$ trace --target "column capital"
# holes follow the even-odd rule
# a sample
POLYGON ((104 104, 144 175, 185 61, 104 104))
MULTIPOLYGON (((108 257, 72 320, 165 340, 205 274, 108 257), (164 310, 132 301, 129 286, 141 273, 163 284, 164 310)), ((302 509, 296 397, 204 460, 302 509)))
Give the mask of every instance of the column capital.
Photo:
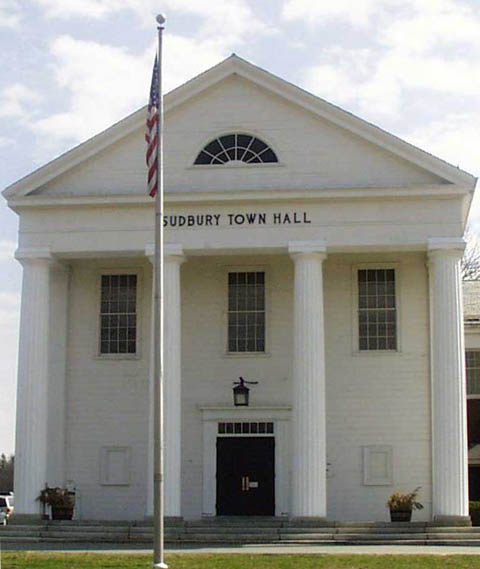
POLYGON ((23 266, 36 263, 42 265, 44 265, 59 272, 63 272, 67 274, 71 274, 71 266, 55 258, 52 254, 49 248, 19 248, 15 253, 15 259, 20 262, 23 266))
MULTIPOLYGON (((184 254, 182 245, 178 244, 164 244, 164 262, 177 262, 182 263, 187 260, 184 254)), ((155 248, 154 244, 146 244, 145 250, 145 254, 148 258, 151 263, 154 264, 155 248)))
POLYGON ((314 241, 294 241, 288 242, 288 252, 292 259, 300 256, 309 255, 307 256, 313 255, 319 258, 323 261, 327 257, 326 248, 326 240, 316 240, 314 241))
POLYGON ((50 248, 46 247, 47 248, 20 248, 16 250, 15 255, 15 259, 19 261, 22 265, 31 262, 37 261, 51 263, 54 261, 50 248))
POLYGON ((462 258, 466 244, 464 238, 429 238, 427 242, 429 258, 440 255, 457 257, 462 258))
POLYGON ((181 264, 187 260, 183 252, 183 247, 179 244, 166 244, 164 247, 164 262, 176 262, 181 264))

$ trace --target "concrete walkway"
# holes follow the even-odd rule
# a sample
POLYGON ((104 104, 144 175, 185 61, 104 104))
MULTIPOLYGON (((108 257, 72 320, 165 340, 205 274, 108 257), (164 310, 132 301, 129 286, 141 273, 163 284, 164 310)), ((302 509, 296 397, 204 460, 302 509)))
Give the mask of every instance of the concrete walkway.
MULTIPOLYGON (((322 545, 265 545, 220 546, 205 547, 197 546, 169 547, 165 549, 166 554, 311 554, 373 554, 386 555, 390 554, 411 555, 480 555, 480 547, 464 546, 412 546, 390 545, 368 546, 322 545)), ((72 544, 60 543, 16 544, 1 543, 1 550, 6 551, 44 551, 72 553, 84 552, 107 553, 152 554, 152 550, 140 548, 132 549, 131 544, 125 544, 125 548, 114 544, 72 544)))

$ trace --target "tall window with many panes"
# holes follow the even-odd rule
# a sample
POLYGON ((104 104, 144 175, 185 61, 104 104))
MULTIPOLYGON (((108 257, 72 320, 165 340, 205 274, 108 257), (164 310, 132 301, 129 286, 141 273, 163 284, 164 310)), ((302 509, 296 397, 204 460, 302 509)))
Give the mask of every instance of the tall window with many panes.
POLYGON ((100 328, 100 334, 99 351, 101 355, 114 354, 135 354, 137 350, 136 342, 137 338, 137 274, 109 274, 101 276, 100 328))
POLYGON ((480 350, 467 350, 465 354, 466 364, 467 395, 480 395, 480 350))
POLYGON ((397 315, 395 283, 395 269, 358 269, 358 338, 360 351, 377 350, 397 350, 397 315))
POLYGON ((480 350, 476 349, 472 350, 466 350, 465 354, 466 372, 467 410, 468 441, 469 453, 469 499, 476 501, 480 500, 480 466, 477 461, 478 451, 478 447, 480 444, 480 350))
POLYGON ((248 272, 229 272, 228 277, 228 351, 232 353, 265 352, 265 272, 250 271, 248 272))

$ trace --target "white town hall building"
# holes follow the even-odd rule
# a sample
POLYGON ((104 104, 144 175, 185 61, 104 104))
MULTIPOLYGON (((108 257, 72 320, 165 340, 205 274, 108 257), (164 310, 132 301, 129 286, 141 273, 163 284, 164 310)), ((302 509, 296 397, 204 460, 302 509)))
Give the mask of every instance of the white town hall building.
MULTIPOLYGON (((233 55, 165 96, 165 236, 166 516, 190 519, 228 515, 259 515, 338 520, 389 520, 385 500, 396 489, 410 491, 419 486, 423 508, 414 519, 468 524, 466 397, 459 261, 464 247, 462 237, 476 181, 471 175, 233 55), (234 406, 231 387, 241 377, 251 382, 249 406, 234 406)), ((152 515, 152 272, 154 201, 147 195, 144 139, 145 109, 140 110, 7 188, 3 194, 20 219, 18 257, 23 267, 15 473, 16 514, 39 515, 37 496, 45 485, 75 487, 77 519, 141 520, 152 515)))

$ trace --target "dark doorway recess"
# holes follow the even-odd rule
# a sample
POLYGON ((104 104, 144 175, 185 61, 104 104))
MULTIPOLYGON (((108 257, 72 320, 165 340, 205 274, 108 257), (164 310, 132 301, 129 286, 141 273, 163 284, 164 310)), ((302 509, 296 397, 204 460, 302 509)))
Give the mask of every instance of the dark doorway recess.
POLYGON ((217 515, 260 515, 273 516, 275 511, 274 494, 274 437, 218 437, 217 445, 217 515))
POLYGON ((468 474, 469 472, 469 500, 474 501, 480 501, 480 465, 474 465, 476 466, 469 465, 468 474))

